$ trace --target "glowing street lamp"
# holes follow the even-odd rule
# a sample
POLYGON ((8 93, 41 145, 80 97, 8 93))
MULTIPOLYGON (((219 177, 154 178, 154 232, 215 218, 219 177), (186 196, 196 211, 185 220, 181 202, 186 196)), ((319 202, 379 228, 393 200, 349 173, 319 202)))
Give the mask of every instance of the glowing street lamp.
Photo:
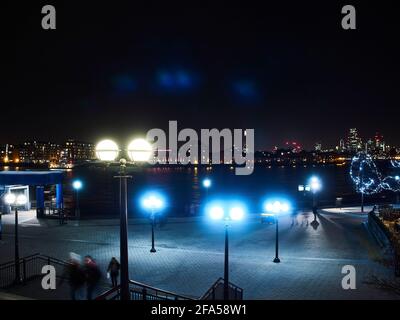
POLYGON ((204 188, 208 189, 209 188, 210 188, 212 183, 210 179, 207 178, 203 180, 203 184, 204 188))
POLYGON ((322 186, 321 182, 319 178, 315 176, 312 176, 309 181, 310 188, 313 193, 315 193, 321 190, 322 186))
POLYGON ((225 242, 224 265, 224 300, 229 300, 229 240, 228 229, 230 221, 238 221, 243 220, 245 215, 245 211, 243 207, 239 206, 232 206, 227 213, 224 207, 219 205, 214 205, 209 210, 209 217, 213 220, 221 220, 225 221, 225 242))
POLYGON ((127 152, 130 159, 135 162, 145 162, 149 160, 152 154, 153 149, 150 143, 144 139, 134 139, 128 146, 127 152))
POLYGON ((75 217, 78 219, 80 219, 80 214, 79 197, 79 192, 83 185, 81 181, 79 180, 74 180, 72 184, 74 191, 75 189, 76 195, 76 202, 75 213, 75 217))
POLYGON ((151 253, 155 253, 156 251, 154 243, 154 237, 155 217, 155 213, 160 210, 164 207, 164 203, 163 199, 159 196, 155 194, 150 194, 152 195, 145 196, 142 201, 142 205, 145 209, 149 211, 151 215, 152 237, 152 247, 150 251, 151 253))
POLYGON ((211 188, 212 182, 209 178, 205 178, 202 183, 202 184, 205 189, 206 195, 205 197, 207 203, 208 200, 208 195, 210 186, 211 188))
POLYGON ((119 150, 118 146, 114 141, 106 139, 108 140, 103 140, 97 144, 95 150, 97 158, 102 161, 106 161, 111 162, 115 160, 118 156, 119 152, 119 150))
POLYGON ((287 213, 291 210, 291 206, 288 202, 278 201, 270 201, 265 203, 264 207, 264 211, 266 215, 273 215, 275 218, 276 231, 275 236, 275 257, 273 261, 275 263, 280 263, 279 252, 279 228, 278 223, 279 219, 279 215, 287 213))
POLYGON ((18 207, 25 206, 28 200, 26 196, 23 194, 16 195, 13 193, 8 193, 5 197, 4 199, 6 204, 12 207, 14 207, 15 211, 15 254, 14 258, 15 270, 15 283, 19 284, 20 283, 22 282, 21 277, 20 271, 19 246, 18 223, 18 207))
MULTIPOLYGON (((119 175, 114 178, 119 178, 120 184, 120 248, 121 270, 121 300, 130 300, 129 281, 129 271, 128 248, 128 236, 127 191, 127 179, 132 177, 127 175, 126 174, 126 159, 122 158, 120 160, 120 170, 119 175)), ((138 139, 133 141, 128 145, 127 152, 129 157, 132 161, 139 162, 148 160, 151 155, 151 147, 144 139, 138 139)), ((108 139, 100 142, 96 145, 96 155, 100 161, 111 162, 116 160, 119 154, 119 146, 113 141, 108 139)))
POLYGON ((319 178, 315 176, 312 176, 309 181, 309 183, 310 189, 313 195, 313 212, 315 217, 316 217, 317 211, 317 198, 316 194, 321 190, 322 186, 322 184, 319 178))

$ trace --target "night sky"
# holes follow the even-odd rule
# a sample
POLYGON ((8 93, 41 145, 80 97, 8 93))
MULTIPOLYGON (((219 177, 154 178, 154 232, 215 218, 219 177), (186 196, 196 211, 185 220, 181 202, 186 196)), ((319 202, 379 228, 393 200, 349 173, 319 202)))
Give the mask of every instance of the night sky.
POLYGON ((399 113, 400 63, 399 37, 400 21, 393 2, 364 2, 318 1, 269 2, 263 6, 248 1, 215 5, 218 1, 209 2, 199 1, 176 2, 172 1, 55 1, 18 3, 18 23, 15 27, 16 56, 13 65, 12 96, 3 98, 3 119, 18 119, 17 123, 3 120, 0 127, 0 143, 37 139, 61 142, 68 138, 95 142, 103 137, 111 137, 124 143, 132 137, 153 128, 166 128, 169 120, 178 120, 179 128, 255 128, 257 149, 269 149, 288 140, 297 140, 309 149, 318 140, 325 146, 337 145, 339 139, 346 137, 349 127, 357 127, 363 138, 371 137, 379 130, 388 143, 400 146, 399 113), (357 30, 344 31, 341 27, 341 7, 352 3, 357 9, 357 30), (46 4, 55 5, 57 12, 57 30, 47 31, 41 28, 41 7, 46 4))

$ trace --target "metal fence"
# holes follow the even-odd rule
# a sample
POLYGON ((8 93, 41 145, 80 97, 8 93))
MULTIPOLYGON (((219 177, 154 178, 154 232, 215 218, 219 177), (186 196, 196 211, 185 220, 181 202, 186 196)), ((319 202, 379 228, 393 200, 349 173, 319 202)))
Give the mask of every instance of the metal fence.
MULTIPOLYGON (((38 253, 36 254, 21 258, 18 263, 19 263, 22 281, 23 284, 30 280, 34 279, 38 277, 42 276, 42 270, 43 266, 48 265, 52 265, 56 270, 56 274, 62 274, 65 267, 67 263, 61 260, 47 256, 38 253)), ((16 268, 15 261, 11 261, 0 265, 0 288, 6 288, 11 287, 15 283, 16 275, 16 268)))
MULTIPOLYGON (((142 283, 130 280, 129 287, 130 285, 130 296, 131 300, 147 300, 151 301, 160 300, 168 301, 175 300, 194 300, 194 299, 164 290, 158 288, 152 287, 142 283)), ((95 299, 97 300, 120 300, 120 284, 118 286, 107 291, 102 294, 95 299)))
MULTIPOLYGON (((221 300, 223 299, 224 287, 224 279, 220 277, 200 299, 201 300, 221 300)), ((229 285, 229 300, 243 300, 243 289, 229 282, 228 287, 229 285)))

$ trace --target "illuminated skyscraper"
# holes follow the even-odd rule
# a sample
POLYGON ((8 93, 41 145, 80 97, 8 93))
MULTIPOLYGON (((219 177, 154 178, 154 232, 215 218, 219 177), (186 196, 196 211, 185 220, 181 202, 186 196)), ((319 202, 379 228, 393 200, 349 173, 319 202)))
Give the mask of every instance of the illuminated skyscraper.
POLYGON ((349 133, 347 141, 347 150, 354 153, 362 149, 362 141, 360 137, 358 136, 358 132, 356 128, 351 128, 349 131, 349 133))

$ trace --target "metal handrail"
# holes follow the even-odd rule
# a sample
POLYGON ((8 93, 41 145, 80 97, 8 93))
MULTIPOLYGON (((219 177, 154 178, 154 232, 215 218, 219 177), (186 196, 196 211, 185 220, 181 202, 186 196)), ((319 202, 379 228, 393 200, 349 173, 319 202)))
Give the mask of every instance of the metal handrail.
POLYGON ((136 285, 146 289, 152 290, 158 293, 158 292, 164 294, 164 295, 173 296, 176 298, 184 300, 193 300, 193 298, 190 298, 186 296, 181 295, 165 290, 150 286, 136 281, 130 280, 130 284, 136 285))
MULTIPOLYGON (((208 297, 212 295, 214 296, 215 291, 220 284, 224 282, 224 278, 220 277, 214 283, 207 291, 207 292, 200 297, 200 300, 204 300, 208 298, 208 297)), ((237 293, 240 293, 241 298, 243 295, 243 289, 236 285, 230 282, 227 285, 235 291, 235 298, 237 297, 237 293)))
MULTIPOLYGON (((41 275, 41 270, 40 266, 35 262, 40 261, 44 261, 48 264, 52 264, 64 267, 69 264, 67 262, 38 253, 36 253, 19 259, 18 264, 22 265, 22 273, 21 275, 23 283, 24 283, 41 275)), ((11 286, 14 284, 15 276, 15 261, 12 261, 0 264, 0 287, 6 288, 11 286)))
MULTIPOLYGON (((195 300, 192 298, 181 295, 168 291, 147 285, 136 281, 130 280, 129 282, 130 286, 135 286, 140 288, 130 288, 131 296, 132 297, 138 296, 140 300, 195 300)), ((120 285, 108 290, 97 297, 96 300, 100 300, 115 299, 119 298, 120 285)))

